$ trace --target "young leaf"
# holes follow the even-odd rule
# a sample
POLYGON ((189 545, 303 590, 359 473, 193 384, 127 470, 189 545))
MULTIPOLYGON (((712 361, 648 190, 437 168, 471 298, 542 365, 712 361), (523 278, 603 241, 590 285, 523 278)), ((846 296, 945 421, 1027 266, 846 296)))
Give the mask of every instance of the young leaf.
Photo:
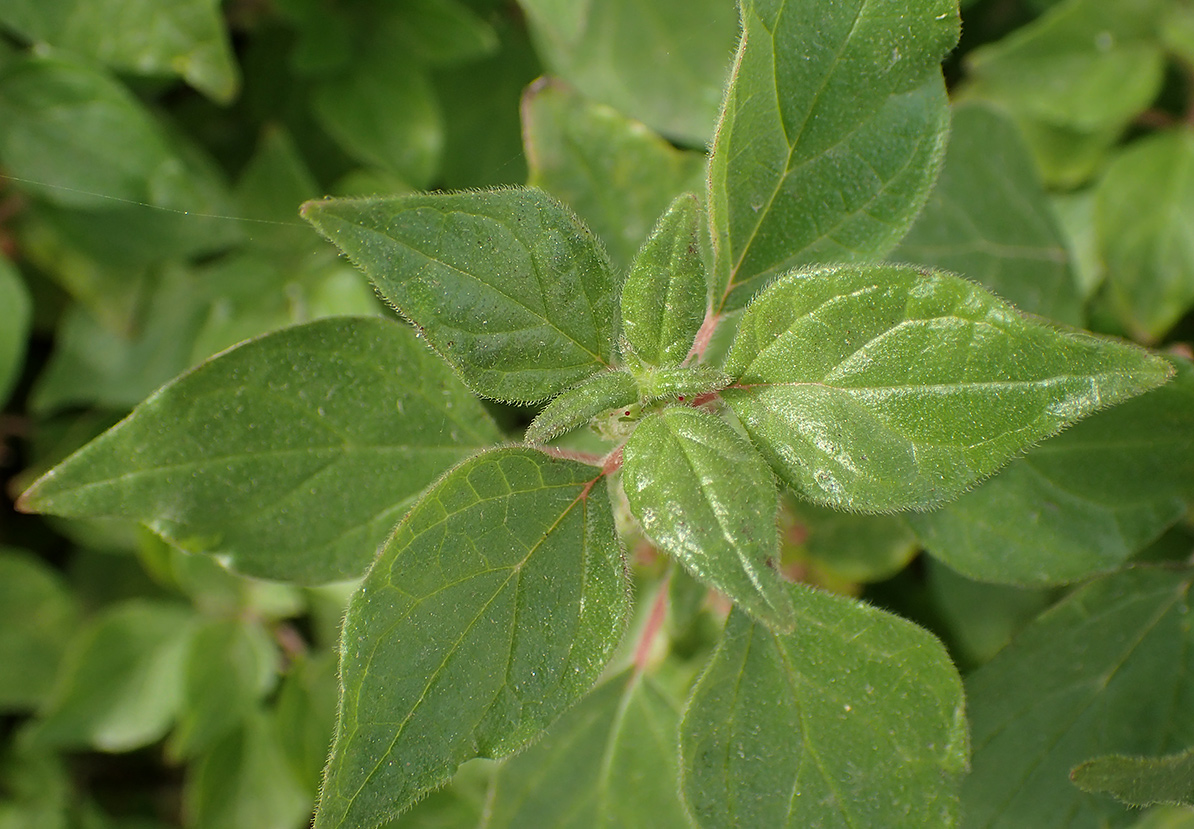
POLYGON ((710 161, 709 202, 716 258, 714 306, 727 309, 741 307, 768 278, 797 264, 871 259, 889 251, 906 231, 928 195, 940 165, 949 123, 949 110, 938 62, 958 40, 959 24, 957 0, 854 0, 829 4, 816 0, 750 0, 742 3, 744 30, 710 161))
POLYGON ((1190 806, 1194 804, 1194 751, 1188 750, 1183 752, 1159 757, 1131 757, 1119 755, 1102 756, 1082 763, 1071 771, 1071 780, 1082 790, 1091 793, 1107 793, 1130 805, 1140 807, 1161 803, 1190 806))
POLYGON ((994 108, 979 104, 955 106, 949 144, 938 182, 921 215, 892 257, 899 260, 964 274, 1022 310, 1076 326, 1083 321, 1081 298, 1067 263, 1068 256, 1064 240, 1035 167, 1035 163, 1014 121, 994 108))
POLYGON ((480 394, 511 402, 536 402, 550 397, 611 364, 616 315, 616 281, 597 240, 570 212, 543 193, 529 188, 486 192, 307 202, 302 215, 362 267, 384 296, 420 328, 430 344, 457 368, 466 383, 480 394))
POLYGON ((1194 368, 1188 361, 1172 360, 1178 369, 1174 381, 1154 392, 1093 416, 1011 463, 996 476, 942 509, 906 517, 927 550, 959 572, 982 581, 1019 584, 1067 583, 1115 568, 1146 546, 1186 512, 1188 499, 1194 497, 1194 368))
POLYGON ((1095 224, 1099 247, 1106 267, 1110 299, 1121 320, 1136 335, 1147 340, 1157 340, 1194 305, 1194 252, 1189 241, 1194 234, 1194 130, 1178 129, 1139 140, 1111 163, 1097 189, 1095 224))
POLYGON ((495 776, 486 825, 490 829, 530 827, 553 827, 577 829, 627 829, 638 826, 664 829, 689 827, 678 793, 678 739, 679 713, 676 706, 651 678, 632 671, 609 679, 556 722, 531 749, 505 762, 495 776))
POLYGON ((707 412, 685 407, 670 407, 640 422, 624 447, 623 482, 629 506, 648 537, 700 579, 727 594, 748 613, 779 629, 791 630, 794 613, 783 582, 772 567, 778 557, 777 496, 772 475, 754 448, 725 421, 707 412))
POLYGON ((942 645, 927 632, 909 622, 846 597, 793 585, 789 589, 798 620, 792 633, 779 635, 736 611, 730 615, 722 641, 693 693, 681 727, 682 790, 691 813, 701 827, 952 826, 958 817, 957 787, 967 766, 968 751, 961 682, 942 645))
POLYGON ((222 555, 244 573, 311 583, 350 578, 364 571, 380 543, 420 490, 468 453, 501 439, 496 425, 441 361, 419 344, 406 325, 378 318, 331 318, 288 329, 243 344, 174 381, 136 408, 132 415, 37 481, 20 499, 21 509, 67 516, 121 516, 140 520, 186 549, 222 555))
POLYGON ((1070 783, 1070 770, 1081 761, 1107 753, 1158 755, 1191 742, 1191 712, 1194 708, 1194 683, 1183 667, 1193 643, 1189 624, 1191 573, 1185 569, 1136 568, 1088 583, 1041 616, 989 662, 968 676, 966 684, 974 750, 972 772, 963 785, 963 808, 972 826, 1042 826, 1119 825, 1128 813, 1109 798, 1085 794, 1070 783))
POLYGON ((634 378, 628 373, 621 371, 608 371, 596 374, 557 397, 543 409, 526 430, 525 439, 528 443, 543 443, 586 423, 598 415, 612 409, 639 403, 639 390, 634 378))
POLYGON ((691 195, 682 195, 673 202, 634 259, 622 290, 621 301, 623 335, 639 360, 654 366, 679 365, 687 355, 705 316, 708 303, 705 267, 701 253, 702 214, 697 199, 691 195))
POLYGON ((495 449, 463 462, 426 493, 396 529, 349 606, 343 638, 339 727, 325 779, 316 824, 318 828, 372 826, 401 812, 428 791, 447 781, 460 763, 477 756, 499 758, 520 749, 592 686, 616 645, 626 615, 628 599, 624 564, 600 470, 524 448, 495 449))
MULTIPOLYGON (((617 270, 624 271, 650 232, 655 221, 676 195, 704 187, 705 154, 678 149, 643 125, 606 106, 594 103, 561 83, 544 78, 527 89, 522 101, 524 149, 529 168, 529 185, 541 188, 570 206, 604 243, 617 270)), ((573 6, 580 0, 566 0, 573 6)))
POLYGON ((895 266, 869 266, 790 273, 767 288, 744 313, 725 370, 738 380, 721 392, 767 460, 784 481, 811 500, 842 508, 866 511, 921 509, 952 499, 1029 446, 1082 417, 1163 383, 1173 371, 1168 363, 1133 346, 1087 335, 1064 333, 1028 319, 972 283, 952 275, 895 266))

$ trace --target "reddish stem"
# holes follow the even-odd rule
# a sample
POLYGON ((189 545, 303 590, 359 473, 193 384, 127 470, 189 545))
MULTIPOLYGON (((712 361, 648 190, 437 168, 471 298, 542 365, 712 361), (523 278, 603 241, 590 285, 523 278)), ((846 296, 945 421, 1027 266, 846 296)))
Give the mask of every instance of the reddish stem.
POLYGON ((641 673, 646 669, 655 639, 662 627, 666 614, 670 576, 661 585, 637 645, 634 658, 636 672, 641 673))

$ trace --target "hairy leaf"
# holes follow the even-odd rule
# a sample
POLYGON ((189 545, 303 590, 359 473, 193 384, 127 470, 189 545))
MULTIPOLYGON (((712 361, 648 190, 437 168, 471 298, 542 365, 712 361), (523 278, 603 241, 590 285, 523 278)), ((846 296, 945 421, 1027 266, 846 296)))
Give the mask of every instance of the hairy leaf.
POLYGON ((447 781, 460 763, 475 757, 502 758, 532 740, 595 682, 621 634, 628 603, 622 556, 600 470, 519 447, 493 450, 464 461, 430 489, 396 529, 350 605, 345 624, 341 667, 342 693, 338 731, 325 778, 316 827, 374 826, 403 810, 428 791, 447 781))
POLYGON ((525 439, 528 443, 543 443, 586 423, 602 413, 612 409, 639 403, 639 388, 631 374, 621 371, 599 373, 557 397, 545 407, 526 430, 525 439))
POLYGON ((383 295, 420 328, 430 344, 458 369, 466 383, 480 394, 511 402, 535 402, 552 396, 612 363, 616 309, 616 284, 608 262, 595 238, 570 212, 537 189, 512 189, 486 192, 307 202, 302 214, 362 267, 383 295))
POLYGON ((1099 757, 1080 764, 1071 771, 1071 779, 1081 790, 1092 793, 1107 793, 1132 806, 1147 806, 1160 803, 1194 806, 1194 751, 1187 751, 1162 757, 1148 757, 1113 755, 1099 757))
POLYGON ((1174 361, 1178 369, 1174 382, 1084 421, 1011 463, 996 476, 938 511, 907 516, 923 545, 938 558, 968 576, 988 582, 1030 584, 1064 583, 1114 569, 1146 546, 1186 512, 1188 499, 1194 498, 1194 369, 1188 361, 1174 361))
POLYGON ((1029 320, 976 285, 953 275, 893 266, 870 266, 792 273, 773 283, 744 313, 725 370, 738 380, 721 393, 779 476, 809 499, 849 510, 882 511, 928 507, 954 498, 1027 447, 1084 416, 1163 383, 1173 370, 1165 361, 1127 344, 1080 334, 1068 334, 1029 320))
POLYGON ((737 612, 731 614, 722 641, 693 693, 681 727, 682 789, 691 813, 701 827, 949 826, 957 822, 957 788, 967 765, 967 739, 961 682, 942 645, 927 632, 902 619, 847 598, 792 585, 797 621, 794 631, 781 636, 737 612))
POLYGON ((1088 795, 1071 784, 1069 771, 1078 763, 1106 753, 1156 755, 1194 743, 1194 685, 1184 667, 1192 644, 1189 620, 1191 573, 1184 569, 1138 568, 1102 578, 1079 589, 1044 614, 986 664, 968 676, 966 685, 973 735, 973 768, 963 787, 963 808, 970 826, 1058 826, 1121 825, 1127 822, 1126 810, 1107 797, 1088 795))
POLYGON ((701 253, 702 214, 697 199, 690 195, 682 195, 673 202, 636 256, 622 289, 621 302, 623 335, 637 358, 651 365, 678 365, 687 356, 706 313, 708 290, 704 263, 701 253))
POLYGON ((277 332, 231 350, 166 386, 135 409, 132 415, 40 479, 21 498, 22 509, 68 516, 122 516, 140 520, 187 549, 219 554, 244 573, 311 583, 355 577, 365 570, 377 547, 419 491, 465 455, 500 439, 500 433, 482 408, 439 361, 402 324, 377 318, 332 318, 277 332))
POLYGON ((785 585, 772 568, 778 558, 777 495, 769 469, 750 444, 722 419, 707 412, 684 407, 670 407, 641 421, 624 447, 623 483, 630 508, 650 539, 701 580, 729 595, 744 611, 780 629, 790 629, 793 621, 792 609, 785 585))
POLYGON ((730 309, 741 306, 772 276, 795 265, 832 261, 866 260, 884 254, 898 242, 927 198, 941 162, 950 115, 938 62, 957 41, 960 27, 956 0, 852 0, 827 4, 818 0, 751 0, 742 4, 744 30, 711 157, 709 200, 716 258, 714 307, 730 309))

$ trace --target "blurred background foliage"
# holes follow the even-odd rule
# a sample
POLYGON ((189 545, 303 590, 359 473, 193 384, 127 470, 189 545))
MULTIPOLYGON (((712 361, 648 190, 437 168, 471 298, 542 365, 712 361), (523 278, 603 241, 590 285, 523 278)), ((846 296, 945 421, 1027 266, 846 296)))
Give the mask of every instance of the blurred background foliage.
MULTIPOLYGON (((290 827, 307 824, 333 725, 338 625, 351 584, 304 587, 249 580, 124 521, 42 519, 15 514, 11 501, 38 474, 114 423, 165 381, 243 339, 327 315, 388 313, 355 270, 297 218, 298 204, 311 197, 534 184, 566 201, 597 233, 622 268, 676 192, 703 189, 703 165, 737 34, 734 0, 1 0, 0 12, 0 461, 7 495, 0 518, 0 828, 290 827)), ((1188 353, 1194 302, 1194 4, 1188 0, 977 0, 963 3, 963 41, 945 67, 956 106, 954 132, 938 189, 894 258, 963 272, 1032 313, 1188 353)), ((965 517, 966 507, 915 520, 837 514, 792 502, 784 510, 785 567, 791 575, 894 607, 940 634, 963 667, 982 664, 1051 599, 1054 590, 997 586, 971 580, 917 554, 965 517)), ((677 576, 672 608, 677 687, 691 681, 716 634, 702 592, 677 576)), ((1151 505, 1108 558, 1185 556, 1191 547, 1182 502, 1151 505)), ((491 768, 473 762, 453 786, 425 800, 402 825, 457 826, 476 823, 491 768)), ((530 413, 494 408, 514 440, 530 413)), ((650 577, 661 567, 650 550, 638 549, 634 561, 650 577)))

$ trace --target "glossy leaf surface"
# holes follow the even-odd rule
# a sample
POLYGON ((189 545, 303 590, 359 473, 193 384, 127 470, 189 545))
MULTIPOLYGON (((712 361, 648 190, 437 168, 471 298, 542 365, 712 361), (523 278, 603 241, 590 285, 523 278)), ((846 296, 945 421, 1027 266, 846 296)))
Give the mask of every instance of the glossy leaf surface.
POLYGON ((955 107, 947 154, 938 181, 922 213, 892 258, 963 274, 1025 311, 1074 325, 1082 323, 1082 308, 1077 286, 1069 268, 1066 247, 1028 148, 1013 121, 990 106, 971 104, 955 107))
POLYGON ((678 365, 687 355, 706 313, 708 290, 704 262, 701 254, 702 212, 696 198, 685 194, 673 202, 634 259, 621 293, 623 334, 637 358, 651 365, 678 365))
POLYGON ((419 327, 430 344, 456 367, 468 385, 480 394, 510 402, 535 402, 552 396, 611 363, 616 312, 616 287, 609 263, 593 235, 567 210, 538 189, 513 189, 474 193, 427 195, 361 200, 331 200, 306 203, 302 214, 366 272, 383 296, 419 327))
POLYGON ((792 609, 785 585, 773 568, 778 556, 777 495, 770 471, 749 442, 717 415, 684 407, 671 407, 641 421, 624 447, 623 484, 631 510, 648 537, 702 581, 724 592, 749 614, 783 630, 792 628, 792 609))
POLYGON ((1139 569, 1124 571, 1087 584, 1041 616, 989 662, 968 676, 966 684, 974 750, 972 772, 963 785, 963 807, 969 826, 1064 825, 1119 825, 1127 822, 1127 811, 1109 797, 1088 795, 1070 783, 1070 770, 1080 762, 1107 753, 1155 755, 1194 743, 1194 687, 1187 672, 1174 667, 1183 664, 1190 649, 1190 574, 1182 569, 1139 569))
POLYGON ((529 443, 543 443, 586 423, 602 413, 615 408, 636 404, 639 399, 639 390, 634 378, 628 373, 620 371, 608 371, 599 373, 557 397, 543 409, 527 429, 524 439, 529 443))
POLYGON ((523 145, 529 167, 529 184, 544 189, 570 206, 605 244, 616 268, 625 269, 672 198, 683 192, 700 190, 704 185, 705 156, 701 153, 677 149, 640 123, 604 105, 592 102, 560 83, 544 79, 529 87, 522 100, 523 145))
POLYGON ((1159 338, 1194 305, 1194 249, 1189 242, 1194 234, 1194 130, 1183 128, 1151 136, 1132 145, 1112 163, 1098 186, 1095 223, 1099 249, 1105 263, 1111 300, 1125 326, 1134 334, 1149 341, 1159 338))
POLYGON ((560 719, 531 749, 505 762, 496 777, 488 811, 487 827, 557 827, 619 829, 689 827, 677 789, 679 710, 653 679, 634 673, 623 673, 606 681, 560 719))
POLYGON ((208 0, 10 0, 0 17, 31 39, 87 56, 118 70, 147 75, 177 75, 214 100, 227 105, 239 90, 239 74, 218 5, 208 0))
POLYGON ((187 549, 220 554, 243 572, 310 583, 348 578, 365 571, 377 547, 420 490, 462 457, 501 438, 496 426, 450 372, 404 325, 378 318, 336 318, 295 327, 246 343, 180 378, 146 401, 127 419, 43 477, 21 498, 24 509, 71 516, 122 516, 141 520, 187 549))
POLYGON ((1092 793, 1107 793, 1128 804, 1141 807, 1161 803, 1180 805, 1194 805, 1194 752, 1188 751, 1161 757, 1149 757, 1110 755, 1087 761, 1075 767, 1071 772, 1072 781, 1084 791, 1092 793))
POLYGON ((818 0, 754 0, 743 4, 744 31, 711 158, 709 200, 716 256, 715 307, 730 309, 744 305, 766 280, 793 266, 817 262, 867 260, 883 255, 898 242, 927 198, 941 162, 950 116, 938 62, 958 39, 959 24, 956 0, 853 0, 828 5, 818 0))
POLYGON ((613 651, 623 627, 628 601, 622 558, 600 470, 583 464, 551 458, 532 449, 508 448, 477 455, 455 468, 424 495, 395 531, 351 603, 345 625, 341 668, 342 694, 338 731, 325 779, 316 827, 372 826, 404 810, 425 793, 447 781, 461 763, 476 756, 499 758, 525 746, 592 686, 613 651))
POLYGON ((903 619, 842 596, 791 586, 798 621, 792 633, 780 636, 736 611, 730 616, 722 641, 694 691, 682 724, 682 789, 691 813, 701 827, 744 826, 793 827, 825 826, 946 826, 955 824, 958 812, 957 786, 967 766, 967 741, 961 682, 942 645, 927 632, 903 619))
POLYGON ((1165 362, 1133 346, 1082 334, 1067 334, 1032 321, 972 283, 952 275, 889 265, 791 273, 771 285, 744 313, 725 369, 737 382, 722 393, 780 478, 810 500, 853 510, 884 511, 926 507, 952 499, 1029 446, 1078 419, 1163 383, 1173 369, 1165 362))
POLYGON ((518 3, 526 13, 537 48, 552 75, 563 78, 589 98, 611 106, 687 146, 702 147, 711 137, 734 40, 736 18, 734 4, 719 0, 522 0, 518 3))
POLYGON ((1117 567, 1160 535, 1162 531, 1185 513, 1187 501, 1194 496, 1194 369, 1187 361, 1174 361, 1178 371, 1172 383, 1079 423, 1010 464, 996 476, 942 509, 907 517, 923 545, 937 558, 972 578, 998 583, 1041 584, 1069 582, 1117 567))

